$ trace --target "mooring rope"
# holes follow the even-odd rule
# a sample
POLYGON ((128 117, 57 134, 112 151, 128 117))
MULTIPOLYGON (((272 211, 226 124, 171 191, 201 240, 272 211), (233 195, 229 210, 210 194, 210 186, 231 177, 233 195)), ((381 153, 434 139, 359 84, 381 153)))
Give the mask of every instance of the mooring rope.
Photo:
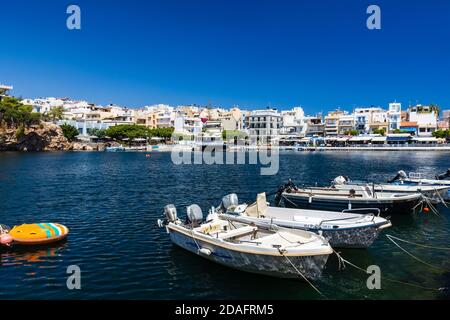
POLYGON ((414 245, 426 248, 434 249, 439 250, 449 250, 450 252, 450 247, 439 247, 426 245, 413 242, 396 237, 389 234, 386 234, 386 238, 387 237, 393 238, 399 241, 414 245))
POLYGON ((389 235, 386 235, 389 240, 394 243, 397 247, 410 256, 414 259, 434 269, 443 271, 450 272, 450 270, 445 268, 435 266, 431 264, 430 264, 423 260, 415 256, 411 253, 405 249, 403 248, 392 239, 391 238, 389 235))
POLYGON ((435 192, 436 192, 439 198, 444 205, 444 206, 448 208, 448 207, 445 201, 442 197, 439 191, 435 188, 435 192))
MULTIPOLYGON (((383 277, 380 274, 380 278, 387 281, 398 283, 418 288, 432 291, 436 291, 440 292, 444 291, 448 289, 447 287, 436 288, 428 287, 423 286, 418 284, 407 282, 402 281, 394 279, 383 277)), ((339 262, 340 260, 339 265, 341 265, 341 261, 345 270, 345 263, 346 263, 355 268, 367 274, 367 271, 360 267, 343 258, 340 254, 333 249, 334 253, 337 255, 339 262)))
POLYGON ((328 299, 323 293, 308 280, 307 277, 302 274, 292 262, 281 250, 279 250, 280 254, 286 258, 287 260, 298 274, 315 290, 318 294, 327 299, 328 299))

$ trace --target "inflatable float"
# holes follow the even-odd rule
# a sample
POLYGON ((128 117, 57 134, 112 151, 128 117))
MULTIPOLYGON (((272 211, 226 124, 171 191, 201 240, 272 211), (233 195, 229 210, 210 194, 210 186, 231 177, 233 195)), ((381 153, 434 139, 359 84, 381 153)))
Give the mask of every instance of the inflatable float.
POLYGON ((9 232, 8 235, 10 235, 14 244, 27 245, 34 245, 45 244, 59 241, 65 239, 69 233, 69 229, 63 225, 55 223, 38 223, 36 224, 22 224, 22 225, 13 227, 9 232))
POLYGON ((13 240, 11 236, 10 234, 9 236, 9 227, 0 224, 0 246, 10 246, 13 240))

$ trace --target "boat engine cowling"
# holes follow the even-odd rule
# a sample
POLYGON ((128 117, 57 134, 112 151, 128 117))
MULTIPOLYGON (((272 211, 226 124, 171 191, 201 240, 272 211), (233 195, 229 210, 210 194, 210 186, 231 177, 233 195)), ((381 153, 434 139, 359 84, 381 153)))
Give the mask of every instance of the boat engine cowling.
POLYGON ((437 181, 438 180, 444 180, 450 177, 450 169, 449 169, 444 173, 436 176, 437 181))
POLYGON ((198 225, 199 224, 203 221, 203 214, 201 209, 197 204, 193 204, 187 207, 187 223, 190 224, 198 225))
POLYGON ((225 211, 232 207, 235 207, 239 205, 238 198, 237 194, 233 193, 228 195, 227 195, 222 198, 221 207, 221 208, 225 210, 225 211))
POLYGON ((388 183, 391 183, 398 180, 403 180, 408 178, 406 173, 404 172, 406 171, 401 170, 399 171, 398 171, 397 175, 392 179, 388 180, 388 183))
POLYGON ((174 222, 178 219, 177 216, 177 212, 176 208, 173 204, 169 204, 164 207, 164 211, 166 216, 166 219, 170 222, 174 222))
POLYGON ((348 179, 346 177, 342 176, 339 176, 335 178, 332 183, 334 185, 344 185, 347 181, 348 183, 348 179))

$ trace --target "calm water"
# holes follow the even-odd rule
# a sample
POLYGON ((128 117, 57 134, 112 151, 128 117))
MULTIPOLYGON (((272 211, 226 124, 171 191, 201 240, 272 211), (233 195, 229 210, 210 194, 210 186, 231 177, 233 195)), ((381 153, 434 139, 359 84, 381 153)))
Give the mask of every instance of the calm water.
MULTIPOLYGON (((272 191, 289 177, 298 183, 326 183, 339 174, 347 175, 355 179, 384 180, 400 169, 431 174, 445 171, 449 166, 449 153, 417 152, 318 152, 314 153, 286 153, 281 155, 279 173, 274 176, 261 176, 258 165, 172 165, 169 153, 154 154, 148 159, 141 153, 0 153, 0 222, 11 226, 23 223, 53 221, 69 226, 71 232, 67 241, 57 246, 2 253, 0 260, 0 299, 203 299, 262 298, 313 299, 320 298, 307 284, 292 280, 282 280, 239 272, 215 264, 173 246, 164 231, 156 227, 155 221, 162 216, 163 206, 169 203, 177 204, 179 215, 184 215, 184 206, 197 202, 206 211, 209 206, 218 204, 221 196, 235 191, 242 201, 253 202, 257 192, 272 191), (66 287, 66 267, 75 264, 82 270, 82 289, 70 291, 66 287)), ((417 262, 404 253, 382 235, 369 250, 341 250, 344 257, 360 266, 379 265, 384 276, 433 288, 450 287, 449 271, 433 269, 417 262)), ((349 266, 343 271, 338 270, 337 260, 334 256, 329 259, 322 280, 316 283, 318 287, 328 298, 343 299, 385 298, 390 299, 448 299, 448 294, 386 281, 382 281, 382 289, 369 291, 366 287, 366 275, 349 266)), ((449 247, 450 225, 450 210, 440 206, 440 218, 431 213, 399 217, 393 221, 394 225, 386 233, 433 246, 449 247)), ((450 251, 440 251, 404 245, 423 260, 446 270, 450 269, 450 251)))

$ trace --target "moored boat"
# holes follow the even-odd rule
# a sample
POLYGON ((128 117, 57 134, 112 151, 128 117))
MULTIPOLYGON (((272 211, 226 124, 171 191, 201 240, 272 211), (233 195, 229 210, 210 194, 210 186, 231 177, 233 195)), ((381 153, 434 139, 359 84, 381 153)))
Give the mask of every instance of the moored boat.
POLYGON ((364 186, 355 186, 349 189, 338 189, 331 187, 316 187, 298 188, 291 181, 287 184, 279 188, 275 200, 275 205, 278 206, 283 203, 285 207, 307 209, 331 211, 338 211, 358 209, 374 208, 379 209, 383 216, 394 214, 405 214, 419 211, 423 208, 424 196, 419 193, 404 194, 388 192, 374 192, 368 185, 364 186))
POLYGON ((450 168, 445 173, 436 175, 435 179, 431 179, 422 177, 422 174, 418 173, 412 172, 408 175, 402 170, 398 172, 396 176, 392 179, 388 180, 388 183, 395 185, 418 186, 425 186, 448 187, 447 191, 442 195, 443 199, 447 201, 450 200, 450 168))
POLYGON ((106 147, 105 150, 107 152, 125 152, 126 150, 126 148, 122 146, 112 146, 110 147, 106 147))
POLYGON ((245 204, 237 205, 237 195, 233 194, 227 196, 223 198, 219 211, 222 211, 225 216, 236 215, 239 217, 239 221, 250 223, 260 226, 275 224, 281 227, 311 231, 320 234, 327 239, 332 247, 336 247, 367 248, 375 241, 381 231, 386 228, 391 226, 391 221, 376 215, 380 210, 366 209, 339 212, 285 208, 268 206, 265 193, 258 194, 256 202, 250 205, 245 204), (226 209, 224 203, 229 204, 226 209))
POLYGON ((192 205, 187 208, 187 219, 184 223, 178 218, 175 206, 169 205, 164 208, 166 217, 164 221, 159 220, 158 224, 165 227, 173 243, 193 253, 222 265, 242 271, 282 278, 296 278, 314 280, 320 277, 329 256, 333 251, 328 242, 321 236, 314 233, 301 230, 291 230, 273 226, 265 228, 221 217, 212 209, 205 222, 199 205, 192 205))
POLYGON ((349 190, 357 186, 368 186, 375 192, 388 192, 402 194, 420 193, 427 197, 429 201, 436 204, 442 202, 446 196, 448 191, 450 187, 450 182, 448 186, 442 185, 411 184, 400 184, 378 183, 372 183, 353 181, 347 177, 339 176, 333 180, 332 187, 339 189, 349 190))

